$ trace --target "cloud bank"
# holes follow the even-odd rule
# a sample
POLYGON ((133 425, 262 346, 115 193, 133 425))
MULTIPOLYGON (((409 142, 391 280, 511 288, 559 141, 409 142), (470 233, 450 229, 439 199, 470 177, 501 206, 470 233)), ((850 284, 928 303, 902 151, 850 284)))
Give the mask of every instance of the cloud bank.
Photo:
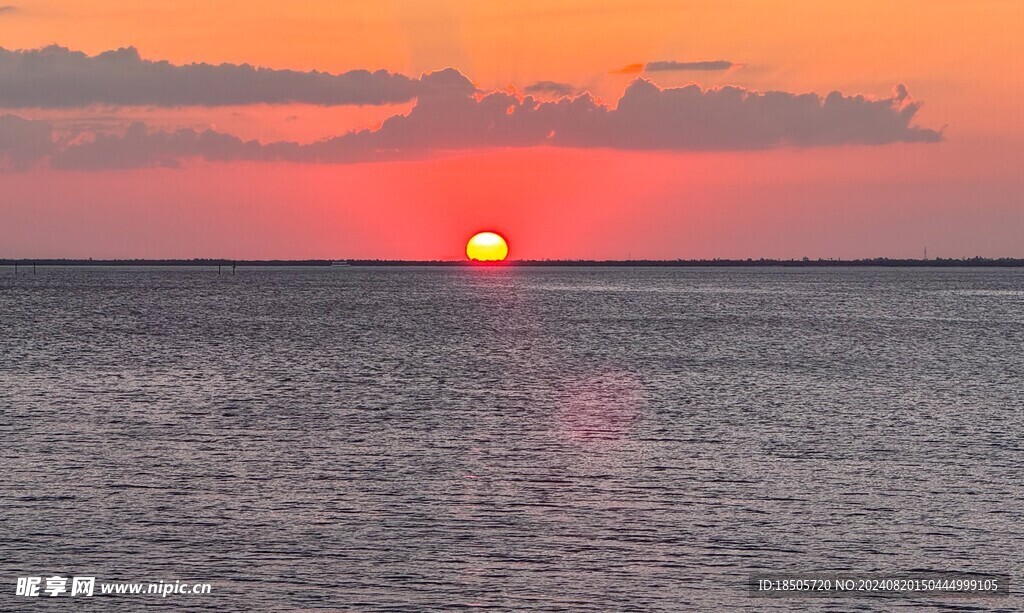
POLYGON ((56 45, 41 49, 12 51, 0 48, 0 108, 73 108, 96 104, 157 107, 303 103, 319 105, 376 105, 408 102, 431 87, 422 80, 384 71, 355 70, 339 74, 272 69, 230 64, 211 65, 205 63, 181 65, 143 59, 133 46, 91 56, 56 45))
POLYGON ((473 84, 457 71, 448 70, 423 76, 427 89, 408 114, 389 117, 378 129, 357 131, 314 143, 244 141, 234 136, 210 130, 158 131, 136 122, 122 134, 80 135, 63 144, 51 133, 50 124, 7 116, 0 118, 0 153, 9 168, 21 169, 47 160, 53 168, 91 170, 179 165, 186 159, 197 158, 209 161, 282 161, 300 163, 343 163, 419 158, 436 152, 492 148, 545 146, 677 151, 764 149, 789 146, 802 147, 939 142, 942 132, 912 124, 920 104, 912 99, 904 86, 898 84, 890 98, 875 99, 832 92, 825 96, 779 92, 758 92, 735 87, 703 89, 695 85, 663 89, 643 78, 632 82, 614 108, 601 104, 588 94, 548 101, 501 92, 486 94, 470 93, 473 84))

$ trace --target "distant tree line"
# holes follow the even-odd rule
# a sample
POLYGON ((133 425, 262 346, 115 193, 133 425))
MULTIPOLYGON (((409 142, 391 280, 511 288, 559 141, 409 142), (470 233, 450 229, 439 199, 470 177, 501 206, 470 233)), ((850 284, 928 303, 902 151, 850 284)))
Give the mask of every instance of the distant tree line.
POLYGON ((154 266, 180 267, 261 267, 278 266, 283 267, 378 266, 482 266, 569 267, 822 267, 1024 267, 1024 258, 985 258, 981 257, 961 258, 905 259, 881 258, 857 259, 805 259, 724 259, 628 260, 513 260, 505 262, 483 264, 464 261, 420 260, 329 260, 317 259, 295 260, 237 260, 206 258, 184 259, 0 259, 0 266, 154 266))

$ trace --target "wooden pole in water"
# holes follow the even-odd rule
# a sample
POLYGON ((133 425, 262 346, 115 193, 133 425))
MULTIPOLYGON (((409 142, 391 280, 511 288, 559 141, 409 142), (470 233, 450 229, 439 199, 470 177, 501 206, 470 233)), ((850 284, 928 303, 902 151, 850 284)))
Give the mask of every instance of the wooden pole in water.
POLYGON ((232 272, 233 276, 235 274, 236 262, 233 262, 232 265, 232 272))
POLYGON ((36 274, 36 263, 37 262, 33 261, 33 274, 36 274))

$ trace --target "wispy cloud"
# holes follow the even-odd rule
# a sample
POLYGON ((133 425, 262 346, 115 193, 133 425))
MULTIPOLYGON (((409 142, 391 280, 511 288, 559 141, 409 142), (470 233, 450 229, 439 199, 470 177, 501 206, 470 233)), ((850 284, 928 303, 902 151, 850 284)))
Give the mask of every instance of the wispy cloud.
POLYGON ((5 14, 17 12, 20 10, 19 7, 12 5, 4 5, 0 7, 0 14, 5 14))
POLYGON ((734 62, 723 60, 699 61, 683 61, 661 60, 644 63, 629 64, 620 68, 609 71, 613 74, 634 74, 677 71, 723 71, 740 66, 734 62))
POLYGON ((610 73, 615 74, 639 74, 643 72, 646 64, 638 63, 633 63, 614 70, 610 71, 610 73))
POLYGON ((573 94, 577 91, 575 87, 569 84, 552 81, 538 81, 525 87, 524 92, 530 94, 553 94, 559 96, 568 96, 573 94))
POLYGON ((673 61, 658 61, 648 62, 645 66, 643 71, 647 72, 682 71, 718 71, 727 70, 737 65, 731 61, 721 60, 715 60, 713 61, 691 61, 687 62, 673 61))

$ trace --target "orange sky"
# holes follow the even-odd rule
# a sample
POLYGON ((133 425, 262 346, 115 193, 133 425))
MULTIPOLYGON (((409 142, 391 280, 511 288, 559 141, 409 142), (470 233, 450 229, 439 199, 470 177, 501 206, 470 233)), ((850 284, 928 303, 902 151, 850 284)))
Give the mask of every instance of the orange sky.
MULTIPOLYGON (((492 3, 469 0, 281 3, 276 1, 108 0, 81 3, 53 0, 22 0, 0 15, 0 40, 6 49, 29 49, 55 44, 92 54, 134 45, 144 58, 182 64, 231 62, 300 70, 385 69, 410 76, 453 65, 483 90, 522 88, 541 79, 569 83, 613 105, 634 76, 614 73, 625 65, 660 60, 729 60, 740 65, 728 71, 648 74, 660 87, 738 85, 749 89, 886 96, 900 82, 924 105, 913 122, 945 131, 943 143, 678 153, 571 149, 471 150, 424 160, 350 165, 195 161, 175 170, 62 171, 45 169, 0 174, 0 257, 313 257, 460 258, 463 238, 479 228, 506 227, 513 257, 826 257, 917 256, 925 244, 934 256, 1024 256, 1024 79, 1024 3, 1015 0, 757 1, 718 2, 573 0, 492 3)), ((19 117, 67 122, 100 121, 114 129, 141 118, 152 126, 209 128, 251 139, 310 142, 358 128, 376 128, 387 116, 410 111, 412 102, 375 107, 291 105, 167 108, 17 109, 19 117)))

